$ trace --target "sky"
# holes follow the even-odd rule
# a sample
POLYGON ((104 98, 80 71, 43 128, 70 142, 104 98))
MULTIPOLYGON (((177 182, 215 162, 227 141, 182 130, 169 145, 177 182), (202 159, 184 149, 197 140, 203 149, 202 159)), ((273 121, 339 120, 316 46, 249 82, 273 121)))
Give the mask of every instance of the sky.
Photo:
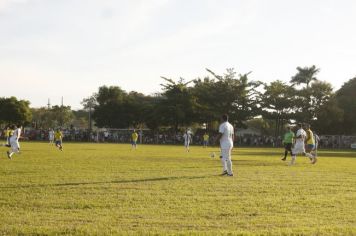
POLYGON ((234 68, 239 73, 243 74, 252 71, 250 79, 270 82, 278 79, 287 82, 297 72, 295 68, 315 65, 321 69, 317 79, 329 82, 337 89, 350 79, 356 76, 356 1, 352 0, 157 0, 0 0, 0 97, 15 96, 20 99, 30 100, 32 108, 46 106, 49 98, 52 105, 59 105, 63 96, 64 105, 69 105, 74 109, 80 109, 82 100, 96 92, 101 85, 118 86, 127 91, 137 91, 148 95, 161 91, 162 76, 177 79, 182 77, 188 80, 208 76, 206 67, 218 74, 223 74, 227 68, 234 68))

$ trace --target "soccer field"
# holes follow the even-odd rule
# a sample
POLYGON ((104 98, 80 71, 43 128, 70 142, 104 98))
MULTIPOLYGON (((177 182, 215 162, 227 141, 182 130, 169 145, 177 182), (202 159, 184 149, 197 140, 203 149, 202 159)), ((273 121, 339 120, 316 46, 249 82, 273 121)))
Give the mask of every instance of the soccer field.
POLYGON ((219 158, 212 159, 208 154, 212 151, 217 152, 217 148, 192 147, 190 153, 186 153, 183 146, 139 146, 138 150, 130 150, 130 145, 114 144, 65 144, 63 153, 46 143, 22 143, 22 153, 8 160, 5 153, 6 149, 1 146, 0 171, 0 235, 30 234, 41 235, 67 234, 82 235, 145 235, 149 234, 168 235, 211 235, 230 234, 286 235, 293 234, 316 235, 356 235, 356 151, 319 151, 320 160, 316 165, 311 165, 305 157, 298 157, 296 165, 291 167, 280 160, 282 149, 238 148, 233 151, 234 177, 219 176, 221 169, 219 158))

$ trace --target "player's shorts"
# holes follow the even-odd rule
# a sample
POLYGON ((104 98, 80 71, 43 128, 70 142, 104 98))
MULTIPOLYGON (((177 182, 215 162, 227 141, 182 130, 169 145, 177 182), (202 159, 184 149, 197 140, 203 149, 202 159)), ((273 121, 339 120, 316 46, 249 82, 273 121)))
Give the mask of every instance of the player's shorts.
POLYGON ((221 149, 221 154, 222 158, 226 159, 224 160, 231 159, 231 152, 232 148, 228 148, 230 149, 221 149))
POLYGON ((303 142, 296 142, 294 146, 294 148, 292 148, 292 152, 293 154, 297 154, 304 153, 305 151, 305 147, 303 142))
POLYGON ((307 150, 310 151, 314 150, 315 149, 315 145, 313 144, 307 144, 307 150))
POLYGON ((132 141, 131 144, 133 145, 137 145, 137 141, 132 141))
POLYGON ((208 145, 208 141, 203 141, 203 143, 206 147, 208 145))
POLYGON ((185 142, 184 145, 186 147, 188 147, 190 144, 190 142, 185 142))
POLYGON ((56 146, 62 146, 62 141, 58 140, 56 140, 55 143, 56 146))
POLYGON ((10 140, 10 144, 12 152, 18 152, 20 148, 19 142, 16 140, 12 140, 14 141, 10 140))
POLYGON ((290 151, 291 153, 292 149, 292 143, 286 143, 284 146, 285 150, 290 151))
POLYGON ((54 141, 54 137, 53 136, 49 136, 49 141, 54 141))

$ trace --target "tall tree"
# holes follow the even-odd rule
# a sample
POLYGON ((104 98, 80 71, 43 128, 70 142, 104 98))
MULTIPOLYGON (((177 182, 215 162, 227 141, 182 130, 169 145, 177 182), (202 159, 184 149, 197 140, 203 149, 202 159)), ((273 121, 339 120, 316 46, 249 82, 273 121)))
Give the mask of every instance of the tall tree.
POLYGON ((261 96, 261 105, 263 109, 263 117, 267 119, 271 119, 275 121, 275 136, 280 135, 283 127, 285 123, 288 123, 291 118, 292 113, 295 105, 294 96, 294 88, 278 80, 264 85, 264 92, 261 96))
POLYGON ((259 104, 259 95, 258 88, 262 82, 249 80, 248 75, 252 72, 237 75, 233 68, 229 69, 221 76, 208 69, 206 70, 214 77, 213 79, 205 78, 204 80, 198 79, 194 81, 195 84, 194 91, 197 97, 198 106, 202 108, 202 113, 200 113, 200 117, 206 116, 207 120, 213 119, 217 119, 224 113, 229 113, 231 122, 239 126, 243 126, 243 122, 250 119, 259 114, 260 109, 259 104))
POLYGON ((26 125, 30 123, 32 117, 32 113, 29 106, 29 101, 21 100, 17 100, 17 98, 15 97, 12 97, 8 98, 0 98, 0 124, 3 123, 8 123, 6 124, 13 123, 26 125))
POLYGON ((310 66, 312 67, 298 67, 296 68, 298 72, 297 73, 296 75, 292 77, 291 82, 293 84, 298 84, 296 85, 305 84, 307 89, 308 88, 309 88, 310 83, 317 80, 316 75, 316 74, 320 72, 320 70, 318 67, 317 69, 315 65, 310 66))
POLYGON ((352 134, 352 135, 356 134, 356 81, 356 77, 354 77, 354 78, 345 83, 336 93, 336 97, 338 104, 338 105, 343 111, 343 121, 340 128, 342 129, 345 134, 352 134))
POLYGON ((343 124, 344 111, 338 106, 337 100, 334 94, 328 100, 319 107, 317 112, 316 113, 316 119, 312 122, 313 130, 317 131, 320 134, 345 134, 342 128, 343 124))
POLYGON ((57 106, 52 106, 51 112, 52 112, 54 119, 56 123, 56 126, 60 126, 62 127, 71 125, 71 123, 74 117, 73 113, 70 106, 62 106, 64 105, 59 106, 55 105, 57 106))
POLYGON ((129 120, 125 111, 124 106, 125 100, 127 93, 119 87, 113 86, 108 87, 106 86, 101 86, 97 94, 96 101, 97 103, 94 108, 93 119, 95 120, 97 127, 120 128, 125 128, 129 126, 129 120))
POLYGON ((165 78, 167 77, 162 77, 166 83, 161 85, 163 88, 162 99, 160 99, 158 106, 162 120, 164 125, 171 125, 176 131, 179 126, 183 126, 190 125, 194 121, 196 106, 196 99, 188 86, 192 81, 186 82, 181 78, 176 82, 171 79, 165 78))

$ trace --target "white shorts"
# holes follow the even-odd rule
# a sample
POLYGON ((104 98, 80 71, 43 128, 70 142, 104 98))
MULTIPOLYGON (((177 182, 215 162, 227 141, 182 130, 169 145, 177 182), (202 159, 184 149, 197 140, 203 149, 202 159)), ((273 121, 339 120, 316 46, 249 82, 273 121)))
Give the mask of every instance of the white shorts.
POLYGON ((20 147, 19 143, 16 139, 15 141, 10 141, 10 145, 11 145, 12 152, 18 152, 20 147))
POLYGON ((185 144, 185 147, 188 147, 190 144, 190 142, 185 142, 184 146, 185 144))
POLYGON ((221 154, 222 158, 226 160, 229 159, 231 160, 231 152, 232 148, 228 148, 230 149, 221 149, 221 154))
POLYGON ((296 142, 293 148, 292 149, 292 153, 294 154, 298 154, 305 153, 305 146, 303 142, 296 142))

